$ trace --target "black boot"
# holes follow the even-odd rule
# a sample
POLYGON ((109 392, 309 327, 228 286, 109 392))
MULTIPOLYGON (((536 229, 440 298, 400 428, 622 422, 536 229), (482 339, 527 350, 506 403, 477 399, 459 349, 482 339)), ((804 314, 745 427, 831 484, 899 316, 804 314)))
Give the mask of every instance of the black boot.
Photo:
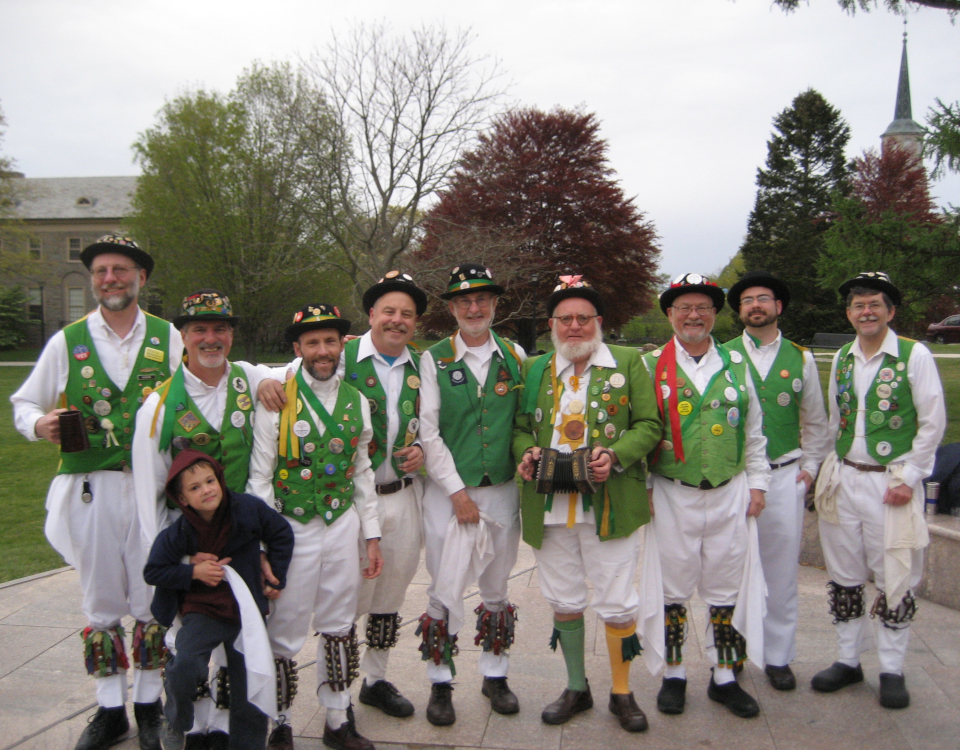
POLYGON ((432 683, 430 697, 426 713, 428 721, 435 726, 448 726, 454 724, 456 720, 455 710, 452 703, 452 684, 448 682, 432 683))
POLYGON ((130 726, 126 711, 124 706, 109 709, 101 706, 93 717, 89 720, 88 725, 81 735, 74 750, 106 750, 129 730, 130 726))
POLYGON ((161 700, 159 698, 153 703, 134 703, 134 713, 139 732, 139 745, 142 750, 161 750, 160 735, 163 713, 161 700))

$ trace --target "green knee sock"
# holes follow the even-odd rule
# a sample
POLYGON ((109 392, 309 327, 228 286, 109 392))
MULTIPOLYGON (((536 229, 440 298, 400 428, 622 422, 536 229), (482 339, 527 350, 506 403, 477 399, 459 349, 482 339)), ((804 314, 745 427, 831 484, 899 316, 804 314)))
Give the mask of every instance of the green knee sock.
POLYGON ((562 621, 554 620, 555 635, 558 636, 568 673, 568 686, 570 690, 582 691, 586 690, 586 683, 584 653, 585 631, 584 619, 582 617, 571 621, 562 621))

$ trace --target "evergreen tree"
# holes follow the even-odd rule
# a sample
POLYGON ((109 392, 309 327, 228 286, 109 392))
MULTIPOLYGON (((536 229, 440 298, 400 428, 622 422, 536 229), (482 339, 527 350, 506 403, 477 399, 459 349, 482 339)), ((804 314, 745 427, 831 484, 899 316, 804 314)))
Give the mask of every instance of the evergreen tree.
POLYGON ((845 162, 844 149, 850 138, 849 127, 837 111, 816 90, 810 89, 795 97, 792 105, 774 118, 775 132, 769 141, 766 167, 758 169, 756 204, 749 218, 747 235, 741 249, 746 270, 766 269, 789 284, 791 291, 791 308, 780 325, 786 336, 801 341, 809 340, 818 331, 846 331, 847 325, 837 294, 817 285, 816 263, 824 247, 824 233, 829 227, 829 212, 833 193, 846 194, 848 190, 849 167, 845 162))

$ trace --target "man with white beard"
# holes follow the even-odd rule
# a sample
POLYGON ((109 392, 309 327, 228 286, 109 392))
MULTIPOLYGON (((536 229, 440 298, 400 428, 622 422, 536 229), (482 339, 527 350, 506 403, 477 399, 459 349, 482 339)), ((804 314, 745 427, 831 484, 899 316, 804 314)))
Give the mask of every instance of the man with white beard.
POLYGON ((138 305, 139 294, 154 266, 153 258, 128 237, 108 234, 85 248, 80 258, 91 274, 91 289, 99 308, 51 336, 29 378, 12 397, 16 427, 27 439, 62 443, 58 417, 69 409, 80 413, 90 447, 66 452, 72 446, 62 445, 60 466, 48 493, 45 533, 51 544, 78 573, 83 594, 82 609, 90 625, 82 631, 86 669, 96 678, 98 711, 80 737, 75 750, 105 750, 127 732, 129 724, 125 709, 127 656, 121 619, 129 614, 137 618, 133 636, 134 685, 132 698, 143 750, 159 750, 162 713, 160 697, 163 632, 150 613, 150 597, 142 573, 147 558, 138 526, 131 464, 133 426, 144 395, 170 375, 171 363, 179 362, 182 350, 180 334, 167 322, 143 312, 138 305))
POLYGON ((593 585, 592 607, 604 623, 613 681, 609 707, 627 732, 647 730, 647 720, 628 685, 631 660, 641 651, 635 625, 640 599, 633 582, 641 547, 640 528, 651 519, 644 498, 643 458, 658 443, 661 428, 654 391, 637 349, 605 345, 602 340, 603 300, 580 276, 560 276, 560 282, 547 302, 554 353, 530 359, 523 365, 524 395, 514 431, 513 450, 524 482, 521 506, 524 540, 534 548, 542 592, 554 611, 553 649, 560 643, 568 674, 567 689, 541 713, 544 723, 561 724, 594 705, 584 666, 584 613, 588 598, 587 578, 593 585), (546 494, 539 493, 535 470, 544 450, 558 451, 557 464, 576 450, 590 450, 588 468, 598 489, 588 494, 573 488, 558 488, 546 494))
MULTIPOLYGON (((432 579, 427 610, 420 620, 421 650, 432 686, 426 719, 436 726, 452 725, 456 718, 451 696, 457 632, 450 632, 449 611, 438 590, 448 582, 450 571, 440 569, 444 551, 470 535, 447 535, 453 516, 461 527, 480 523, 482 512, 494 551, 493 559, 480 571, 477 581, 482 602, 476 609, 478 632, 474 642, 482 648, 478 667, 483 678, 482 691, 498 714, 515 714, 519 709, 518 700, 507 684, 508 651, 514 637, 515 608, 507 599, 509 574, 517 558, 520 533, 518 489, 514 480, 515 467, 510 450, 512 427, 521 386, 519 368, 526 355, 520 347, 502 339, 490 329, 502 287, 494 283, 490 269, 470 262, 453 268, 446 292, 442 294, 460 329, 424 353, 420 362, 420 439, 424 450, 428 476, 423 501, 426 565, 432 579)), ((448 601, 462 598, 463 591, 449 591, 448 601)))

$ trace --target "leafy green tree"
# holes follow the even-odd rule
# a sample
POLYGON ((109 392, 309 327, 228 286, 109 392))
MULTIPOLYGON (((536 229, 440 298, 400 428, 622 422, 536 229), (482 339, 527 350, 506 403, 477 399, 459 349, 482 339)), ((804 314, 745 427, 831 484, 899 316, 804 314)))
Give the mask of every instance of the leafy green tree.
POLYGON ((960 172, 960 101, 945 105, 941 100, 937 99, 937 106, 929 110, 927 117, 927 131, 924 141, 924 155, 931 157, 934 161, 933 178, 939 178, 947 171, 960 172))
POLYGON ((255 64, 241 75, 234 90, 226 95, 200 90, 180 95, 160 110, 157 124, 142 134, 134 145, 135 157, 144 170, 133 200, 134 214, 129 223, 139 239, 147 241, 158 262, 153 284, 163 290, 167 313, 174 312, 183 296, 202 287, 215 287, 229 296, 242 322, 237 331, 238 344, 245 344, 248 356, 279 341, 283 326, 296 308, 322 295, 338 301, 334 289, 343 289, 343 279, 331 271, 331 247, 325 229, 303 205, 302 195, 322 192, 320 185, 335 178, 338 155, 331 150, 337 124, 322 93, 309 79, 285 64, 255 64))
POLYGON ((27 300, 24 290, 20 285, 7 288, 0 288, 0 350, 14 349, 23 345, 26 340, 28 321, 24 313, 27 300))
POLYGON ((747 236, 740 250, 746 270, 767 269, 791 286, 791 307, 781 326, 786 337, 806 342, 818 331, 846 330, 846 322, 836 293, 817 286, 816 262, 824 248, 824 234, 828 227, 833 194, 845 195, 848 190, 849 168, 843 155, 850 136, 850 129, 839 113, 816 90, 810 89, 795 97, 791 106, 774 118, 775 131, 769 142, 765 168, 758 169, 756 203, 749 217, 747 236))
MULTIPOLYGON (((891 12, 903 14, 912 7, 919 6, 947 10, 952 17, 960 11, 960 0, 883 0, 883 5, 891 12)), ((877 0, 837 0, 839 6, 852 15, 858 10, 868 12, 879 5, 877 0)), ((793 12, 799 5, 801 0, 774 0, 774 4, 780 7, 786 12, 793 12)))

